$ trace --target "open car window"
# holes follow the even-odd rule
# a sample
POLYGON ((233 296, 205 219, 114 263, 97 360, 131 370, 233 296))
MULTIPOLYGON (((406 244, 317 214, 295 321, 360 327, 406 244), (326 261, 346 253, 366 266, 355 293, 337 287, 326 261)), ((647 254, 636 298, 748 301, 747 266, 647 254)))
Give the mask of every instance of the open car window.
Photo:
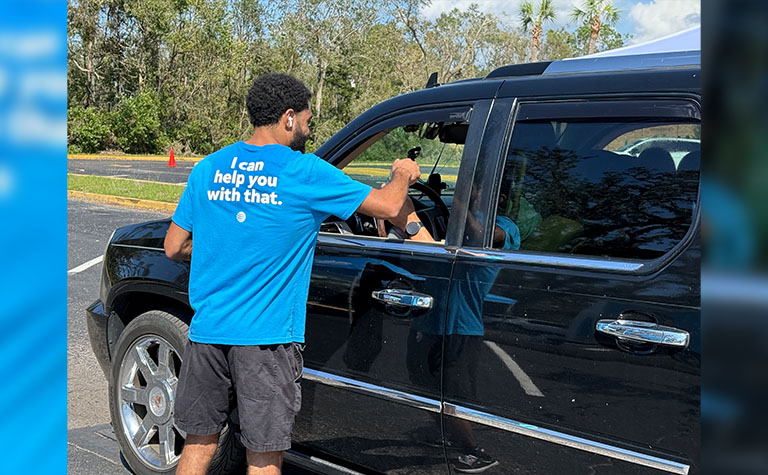
MULTIPOLYGON (((388 121, 387 127, 380 130, 373 129, 370 134, 340 160, 343 171, 352 178, 378 189, 389 180, 392 162, 396 159, 410 157, 416 160, 422 172, 421 181, 412 187, 409 193, 419 217, 436 241, 443 241, 445 237, 458 174, 469 124, 469 108, 437 110, 406 115, 396 121, 388 121)), ((322 225, 321 232, 348 234, 388 240, 391 224, 356 213, 346 222, 332 216, 322 225)))

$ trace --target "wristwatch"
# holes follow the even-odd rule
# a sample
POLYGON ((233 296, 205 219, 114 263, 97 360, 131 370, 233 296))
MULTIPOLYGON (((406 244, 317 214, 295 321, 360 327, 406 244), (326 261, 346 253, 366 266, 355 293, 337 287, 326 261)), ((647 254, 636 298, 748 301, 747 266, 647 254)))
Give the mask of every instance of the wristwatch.
POLYGON ((406 232, 409 236, 413 236, 415 235, 424 227, 423 223, 416 221, 415 221, 407 223, 405 230, 406 232))

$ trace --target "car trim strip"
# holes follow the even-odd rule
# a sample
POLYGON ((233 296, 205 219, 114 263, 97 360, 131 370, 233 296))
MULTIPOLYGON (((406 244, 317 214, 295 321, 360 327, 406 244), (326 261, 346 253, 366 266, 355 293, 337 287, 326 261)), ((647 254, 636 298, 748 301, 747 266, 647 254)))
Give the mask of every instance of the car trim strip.
POLYGON ((383 399, 392 400, 416 408, 436 413, 440 413, 441 409, 441 404, 439 401, 391 389, 385 388, 360 381, 316 370, 304 368, 304 379, 321 383, 327 385, 369 394, 383 399))
POLYGON ((323 232, 319 232, 318 244, 349 246, 350 244, 360 247, 378 250, 387 250, 396 251, 399 253, 429 255, 441 255, 452 256, 456 251, 452 248, 445 248, 443 244, 437 243, 420 243, 416 244, 403 240, 394 240, 382 238, 364 237, 353 235, 341 235, 333 233, 323 232))
POLYGON ((288 450, 284 452, 285 460, 292 464, 314 472, 326 475, 361 475, 361 473, 348 468, 323 459, 316 456, 307 455, 294 450, 288 450))
POLYGON ((436 400, 415 395, 312 369, 305 368, 303 379, 339 388, 356 391, 432 412, 444 414, 472 422, 571 448, 681 475, 687 475, 690 469, 688 465, 626 449, 610 445, 501 417, 449 403, 442 403, 436 400))
POLYGON ((553 266, 591 270, 611 271, 634 272, 641 270, 644 266, 644 263, 621 261, 616 261, 600 259, 583 258, 521 253, 517 252, 496 252, 485 250, 458 249, 457 254, 462 256, 515 263, 553 266))
POLYGON ((444 408, 444 413, 458 418, 545 441, 592 453, 609 457, 628 462, 674 473, 684 475, 688 474, 690 466, 672 461, 609 445, 579 437, 570 435, 544 428, 496 416, 464 407, 445 403, 444 408))

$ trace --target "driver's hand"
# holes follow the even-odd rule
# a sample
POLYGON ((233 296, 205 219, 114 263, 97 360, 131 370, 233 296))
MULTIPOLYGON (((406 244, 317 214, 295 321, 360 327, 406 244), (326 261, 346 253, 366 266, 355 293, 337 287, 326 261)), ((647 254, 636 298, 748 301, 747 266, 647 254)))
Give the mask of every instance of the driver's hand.
POLYGON ((392 166, 392 171, 393 175, 397 172, 408 173, 409 185, 411 185, 417 181, 420 177, 420 170, 418 164, 413 160, 406 158, 404 159, 396 159, 392 166))

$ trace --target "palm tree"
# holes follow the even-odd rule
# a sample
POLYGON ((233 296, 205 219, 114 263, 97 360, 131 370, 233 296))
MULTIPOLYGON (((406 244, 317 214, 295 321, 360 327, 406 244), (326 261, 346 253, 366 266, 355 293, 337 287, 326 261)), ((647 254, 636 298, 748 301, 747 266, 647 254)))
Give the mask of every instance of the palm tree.
POLYGON ((582 4, 582 8, 575 7, 572 13, 572 18, 574 22, 582 21, 590 27, 590 40, 587 54, 591 54, 595 52, 596 48, 596 43, 603 25, 614 26, 618 21, 620 12, 609 0, 585 0, 582 4))
POLYGON ((542 25, 546 22, 551 22, 555 20, 555 10, 551 0, 541 0, 538 7, 538 12, 535 13, 533 4, 527 0, 520 5, 520 19, 523 30, 527 32, 530 27, 531 33, 531 62, 536 62, 538 58, 538 52, 541 36, 543 32, 542 25))

